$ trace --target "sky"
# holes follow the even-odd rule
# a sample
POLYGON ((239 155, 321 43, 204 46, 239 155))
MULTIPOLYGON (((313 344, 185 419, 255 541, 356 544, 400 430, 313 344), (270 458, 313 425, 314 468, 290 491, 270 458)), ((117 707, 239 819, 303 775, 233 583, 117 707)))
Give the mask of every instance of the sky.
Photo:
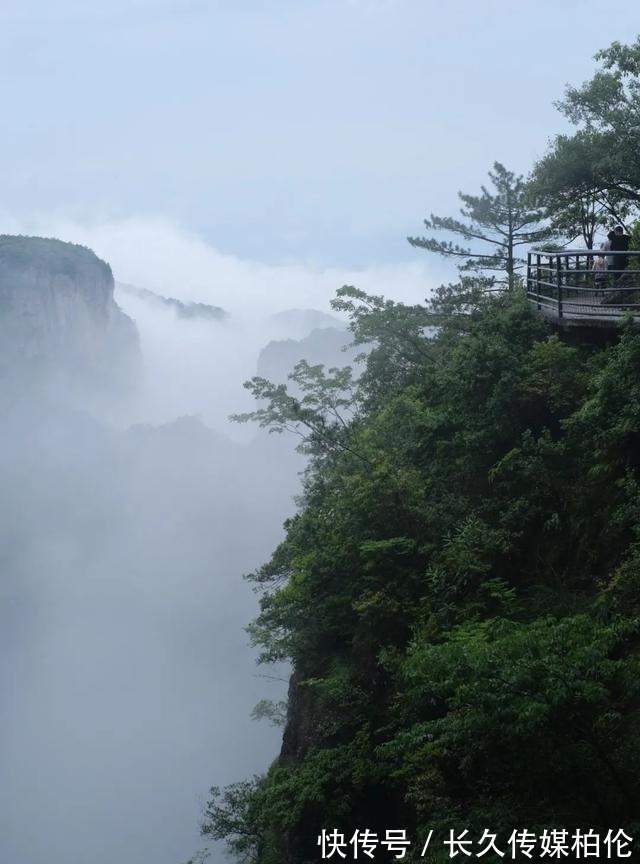
POLYGON ((553 106, 567 83, 578 84, 594 70, 593 53, 616 39, 629 42, 640 29, 640 7, 628 2, 609 15, 597 0, 482 0, 236 0, 2 0, 0 7, 0 135, 2 142, 0 224, 28 226, 54 218, 95 225, 129 218, 166 220, 230 256, 274 264, 301 262, 318 267, 364 268, 412 261, 427 254, 411 248, 405 238, 420 233, 422 219, 431 211, 447 215, 457 208, 457 190, 476 191, 496 158, 518 172, 526 172, 564 122, 553 106))

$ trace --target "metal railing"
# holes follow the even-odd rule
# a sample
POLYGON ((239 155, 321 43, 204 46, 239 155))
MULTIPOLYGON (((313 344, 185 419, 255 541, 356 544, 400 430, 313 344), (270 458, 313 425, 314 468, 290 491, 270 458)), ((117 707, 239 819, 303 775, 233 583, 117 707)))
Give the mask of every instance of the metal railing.
POLYGON ((582 319, 599 319, 603 321, 618 319, 630 314, 640 316, 640 251, 572 250, 552 252, 534 250, 528 253, 526 279, 527 298, 547 317, 578 321, 582 319))

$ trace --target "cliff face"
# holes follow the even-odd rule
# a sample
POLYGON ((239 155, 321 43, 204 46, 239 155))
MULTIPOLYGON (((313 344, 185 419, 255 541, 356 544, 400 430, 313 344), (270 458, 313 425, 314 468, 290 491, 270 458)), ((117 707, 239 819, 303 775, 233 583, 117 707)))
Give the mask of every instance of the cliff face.
POLYGON ((139 361, 138 335, 135 326, 113 300, 114 282, 110 267, 87 248, 57 240, 34 237, 0 235, 0 375, 4 377, 13 373, 35 372, 64 375, 93 384, 123 383, 135 375, 139 361))

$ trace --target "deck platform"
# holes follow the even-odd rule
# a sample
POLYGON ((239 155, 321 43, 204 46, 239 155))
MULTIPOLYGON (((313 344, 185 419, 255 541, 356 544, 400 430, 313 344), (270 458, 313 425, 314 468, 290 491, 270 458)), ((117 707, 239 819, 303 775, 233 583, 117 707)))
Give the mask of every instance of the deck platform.
POLYGON ((571 250, 559 252, 546 252, 534 250, 528 254, 526 284, 528 299, 544 317, 561 327, 617 328, 627 319, 640 324, 640 252, 605 252, 610 263, 606 270, 600 269, 603 253, 599 250, 571 250))

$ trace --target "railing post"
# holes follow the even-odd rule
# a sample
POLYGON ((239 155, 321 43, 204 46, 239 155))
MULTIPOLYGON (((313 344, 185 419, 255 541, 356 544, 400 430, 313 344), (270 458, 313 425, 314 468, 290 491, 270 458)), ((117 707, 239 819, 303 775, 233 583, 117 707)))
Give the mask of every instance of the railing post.
POLYGON ((532 257, 531 252, 527 252, 527 271, 526 288, 527 298, 531 293, 531 263, 532 257))
POLYGON ((541 256, 538 252, 536 255, 536 293, 538 302, 537 306, 539 311, 541 308, 540 294, 541 286, 541 256))
POLYGON ((563 309, 562 286, 561 261, 559 255, 556 255, 556 276, 558 295, 558 317, 561 318, 563 317, 563 309))

